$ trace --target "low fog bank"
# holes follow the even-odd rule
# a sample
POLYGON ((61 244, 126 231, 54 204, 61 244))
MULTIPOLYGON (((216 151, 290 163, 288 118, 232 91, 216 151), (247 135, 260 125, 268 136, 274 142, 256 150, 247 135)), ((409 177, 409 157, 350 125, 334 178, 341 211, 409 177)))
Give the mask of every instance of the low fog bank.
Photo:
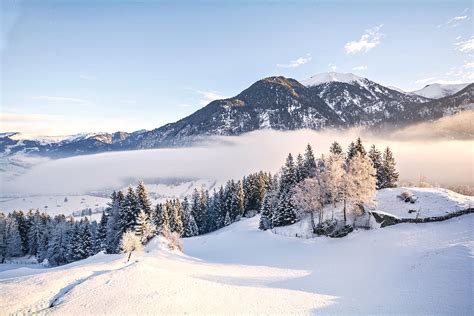
POLYGON ((192 178, 222 181, 232 178, 239 178, 249 173, 261 170, 276 172, 283 163, 288 152, 296 153, 304 151, 305 146, 309 143, 313 146, 316 155, 326 154, 331 143, 336 140, 345 148, 356 137, 361 136, 367 149, 374 143, 381 151, 387 145, 391 147, 397 161, 401 180, 417 182, 421 176, 433 182, 447 184, 473 184, 473 140, 409 140, 399 135, 400 139, 383 137, 363 132, 357 129, 346 131, 317 131, 305 130, 283 132, 268 130, 255 132, 236 137, 214 137, 207 140, 205 144, 194 147, 107 153, 87 156, 83 156, 49 161, 31 168, 27 173, 9 181, 2 180, 3 194, 83 194, 90 191, 117 188, 121 188, 133 179, 172 178, 192 178))

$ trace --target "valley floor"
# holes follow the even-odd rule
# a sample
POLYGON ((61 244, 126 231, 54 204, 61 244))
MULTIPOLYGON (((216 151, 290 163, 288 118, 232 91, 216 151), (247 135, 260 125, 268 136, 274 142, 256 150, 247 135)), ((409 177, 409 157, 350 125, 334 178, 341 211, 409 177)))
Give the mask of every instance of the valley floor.
POLYGON ((185 255, 167 250, 157 237, 147 247, 148 252, 133 254, 130 263, 125 263, 125 255, 99 255, 64 266, 50 269, 12 266, 0 271, 0 314, 5 315, 17 313, 62 314, 203 314, 256 313, 277 314, 424 314, 465 315, 473 313, 474 213, 438 223, 416 224, 402 224, 370 231, 358 231, 342 239, 318 238, 305 240, 276 235, 269 231, 257 231, 258 217, 241 221, 213 233, 184 240, 185 255))

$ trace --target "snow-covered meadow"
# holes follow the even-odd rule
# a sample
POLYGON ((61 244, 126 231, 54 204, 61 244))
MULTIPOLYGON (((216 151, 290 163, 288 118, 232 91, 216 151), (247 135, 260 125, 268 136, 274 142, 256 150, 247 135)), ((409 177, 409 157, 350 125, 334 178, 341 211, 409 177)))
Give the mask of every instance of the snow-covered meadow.
POLYGON ((56 268, 13 266, 0 272, 0 306, 1 314, 91 314, 272 314, 381 314, 466 315, 472 313, 474 237, 472 233, 474 214, 442 222, 419 225, 403 224, 377 230, 359 231, 341 239, 322 237, 309 240, 285 237, 257 230, 258 217, 244 220, 212 233, 186 239, 183 253, 168 250, 161 239, 155 239, 146 247, 147 252, 134 253, 130 262, 126 264, 126 255, 96 255, 87 259, 56 268))

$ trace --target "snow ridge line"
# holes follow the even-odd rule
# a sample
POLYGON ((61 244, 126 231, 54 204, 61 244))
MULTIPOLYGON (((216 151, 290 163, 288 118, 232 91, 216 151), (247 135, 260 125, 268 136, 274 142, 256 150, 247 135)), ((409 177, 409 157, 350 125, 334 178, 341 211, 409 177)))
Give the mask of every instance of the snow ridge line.
POLYGON ((58 306, 62 304, 67 295, 75 288, 81 284, 96 277, 109 272, 113 272, 122 270, 136 264, 137 260, 131 263, 117 269, 111 269, 107 270, 95 271, 90 275, 83 278, 77 280, 67 285, 61 289, 59 291, 56 295, 54 295, 50 302, 49 306, 38 311, 31 313, 36 314, 43 313, 47 311, 50 311, 58 306))
POLYGON ((474 213, 474 208, 468 208, 468 209, 457 211, 441 216, 436 216, 421 218, 399 218, 386 214, 382 214, 375 211, 370 212, 374 217, 377 223, 381 223, 381 228, 398 224, 403 223, 418 223, 437 222, 444 221, 452 218, 461 216, 467 214, 474 213))

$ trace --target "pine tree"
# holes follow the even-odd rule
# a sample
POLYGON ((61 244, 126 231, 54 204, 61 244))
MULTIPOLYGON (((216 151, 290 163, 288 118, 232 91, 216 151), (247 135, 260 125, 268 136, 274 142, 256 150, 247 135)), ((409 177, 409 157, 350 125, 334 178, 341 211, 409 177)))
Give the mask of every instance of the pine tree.
POLYGON ((357 153, 354 142, 351 142, 348 147, 346 158, 346 165, 348 165, 350 161, 356 154, 357 153))
POLYGON ((137 201, 139 206, 139 209, 144 211, 145 212, 147 216, 151 216, 152 210, 152 205, 150 199, 149 199, 147 191, 144 185, 144 181, 140 180, 136 190, 137 201))
POLYGON ((366 151, 363 145, 360 137, 358 138, 357 139, 354 148, 356 153, 358 153, 362 156, 364 156, 366 155, 366 151))
POLYGON ((20 235, 17 222, 13 217, 7 217, 5 222, 6 226, 5 225, 6 241, 6 246, 5 253, 6 257, 14 257, 21 256, 22 254, 21 236, 20 235))
POLYGON ((80 224, 81 223, 75 222, 72 230, 70 240, 69 240, 67 256, 69 262, 73 262, 84 258, 84 252, 82 246, 82 230, 80 224))
POLYGON ((343 150, 341 146, 338 142, 335 141, 331 144, 330 149, 330 154, 337 155, 343 155, 343 150))
POLYGON ((301 154, 299 154, 297 155, 296 164, 296 182, 299 182, 303 180, 307 177, 307 173, 305 170, 305 166, 303 158, 301 154))
POLYGON ((383 178, 381 186, 383 188, 392 188, 397 186, 397 183, 399 175, 397 171, 396 170, 396 163, 392 153, 389 147, 387 147, 384 152, 383 155, 383 165, 382 169, 383 169, 383 178))
POLYGON ((121 222, 123 206, 125 198, 121 190, 117 192, 113 192, 111 196, 111 202, 109 205, 109 212, 107 221, 106 244, 106 253, 119 253, 120 240, 122 235, 121 222))
POLYGON ((108 208, 107 211, 103 211, 102 214, 101 219, 98 225, 97 230, 97 237, 96 235, 98 251, 101 251, 106 249, 106 243, 108 220, 109 215, 112 209, 108 208))
POLYGON ((272 222, 274 227, 287 225, 292 224, 296 222, 296 208, 293 201, 293 189, 296 184, 296 175, 295 168, 292 155, 290 153, 287 158, 286 162, 282 170, 282 174, 280 180, 280 184, 278 198, 278 205, 276 210, 273 215, 272 222))
POLYGON ((195 220, 192 214, 191 213, 191 209, 188 201, 186 197, 185 197, 182 205, 183 207, 183 222, 184 230, 183 237, 188 237, 197 236, 199 233, 195 220))
POLYGON ((227 210, 224 220, 224 226, 228 226, 229 225, 232 223, 230 217, 229 213, 227 210))
POLYGON ((143 209, 141 209, 139 214, 138 216, 137 223, 135 227, 135 233, 142 243, 143 244, 145 244, 154 235, 156 231, 156 227, 154 225, 150 220, 148 215, 147 215, 143 209))
POLYGON ((175 200, 172 206, 172 212, 173 224, 172 231, 176 232, 179 236, 183 236, 184 231, 184 227, 182 219, 182 207, 180 202, 179 199, 175 199, 175 200))
POLYGON ((40 216, 39 212, 36 212, 32 219, 30 221, 30 226, 28 232, 28 236, 29 254, 36 256, 37 256, 40 249, 41 240, 44 228, 40 216))
POLYGON ((7 222, 6 216, 2 213, 0 211, 0 264, 2 264, 5 262, 7 254, 6 255, 7 243, 7 222))
POLYGON ((368 155, 372 162, 373 166, 376 171, 377 187, 378 190, 382 187, 384 175, 383 165, 382 156, 381 152, 376 149, 375 145, 372 145, 368 155))
POLYGON ((315 175, 316 169, 316 162, 312 147, 308 144, 305 151, 304 158, 304 171, 302 174, 302 180, 315 175))
POLYGON ((264 230, 270 229, 274 227, 272 221, 274 212, 276 208, 276 199, 275 192, 273 191, 268 191, 264 198, 261 211, 261 215, 259 223, 259 229, 264 230))
POLYGON ((16 219, 22 243, 22 253, 25 254, 28 252, 29 248, 28 241, 29 221, 26 217, 24 213, 21 211, 15 211, 12 213, 12 217, 16 219))
POLYGON ((80 235, 81 241, 80 246, 82 249, 83 254, 82 255, 82 259, 86 258, 92 255, 93 255, 93 239, 90 227, 90 224, 86 216, 86 218, 82 221, 81 222, 81 237, 80 235))
POLYGON ((69 235, 70 225, 66 222, 58 222, 53 229, 51 238, 48 247, 47 258, 50 265, 56 266, 66 264, 68 261, 68 253, 69 235))
POLYGON ((133 189, 129 187, 126 194, 121 211, 120 226, 122 234, 127 231, 132 231, 135 227, 138 216, 139 210, 140 212, 140 207, 138 202, 138 198, 133 189))
POLYGON ((205 232, 203 227, 204 215, 201 203, 201 195, 198 190, 195 187, 192 194, 191 209, 191 213, 195 220, 198 227, 199 233, 201 234, 205 232))

